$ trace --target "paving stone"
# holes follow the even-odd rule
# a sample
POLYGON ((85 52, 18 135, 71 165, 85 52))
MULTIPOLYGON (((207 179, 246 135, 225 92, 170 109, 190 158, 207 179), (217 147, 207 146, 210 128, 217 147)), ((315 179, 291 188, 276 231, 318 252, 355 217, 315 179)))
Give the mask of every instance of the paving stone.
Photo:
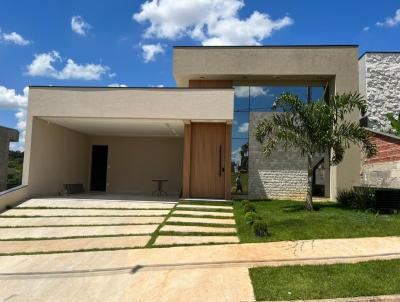
POLYGON ((214 205, 216 206, 210 205, 197 205, 183 204, 179 204, 178 203, 177 208, 188 208, 205 209, 205 210, 212 209, 220 209, 229 210, 233 210, 233 207, 231 206, 220 206, 214 205))
POLYGON ((238 237, 234 236, 158 236, 154 245, 163 245, 184 244, 193 244, 216 243, 239 243, 239 241, 238 237))
POLYGON ((235 220, 233 219, 226 219, 210 218, 190 217, 177 217, 171 216, 173 217, 169 217, 167 221, 170 222, 174 222, 193 223, 199 223, 208 224, 206 223, 215 224, 230 224, 235 225, 235 220))
POLYGON ((199 211, 181 210, 178 209, 174 211, 173 214, 185 215, 200 216, 207 216, 226 217, 232 217, 234 216, 233 213, 227 212, 217 212, 203 211, 199 211))
POLYGON ((125 224, 156 224, 162 223, 165 218, 160 216, 150 217, 84 217, 54 217, 14 218, 2 218, 0 215, 0 226, 42 226, 51 225, 55 226, 60 225, 102 225, 125 224))
POLYGON ((66 251, 88 249, 122 248, 128 248, 141 247, 145 246, 151 237, 149 236, 124 236, 120 237, 106 237, 90 238, 68 239, 42 240, 5 241, 0 241, 0 253, 24 253, 47 252, 66 251))
POLYGON ((28 207, 50 207, 57 208, 61 207, 66 208, 118 208, 141 209, 170 209, 174 207, 175 203, 173 202, 157 202, 121 200, 111 200, 89 199, 76 199, 54 198, 47 198, 45 199, 31 199, 18 206, 19 208, 28 207))
POLYGON ((188 232, 193 233, 197 232, 202 233, 202 232, 209 233, 236 233, 236 229, 234 228, 219 227, 199 226, 195 226, 175 225, 166 225, 161 228, 161 231, 170 232, 188 232))
POLYGON ((26 215, 29 216, 60 216, 58 215, 67 216, 110 216, 114 215, 119 216, 128 216, 132 215, 137 216, 164 216, 168 214, 170 210, 128 210, 106 209, 12 209, 5 212, 1 215, 18 216, 26 215))
POLYGON ((159 225, 154 224, 152 225, 140 225, 118 226, 94 226, 72 227, 41 227, 19 228, 0 228, 0 239, 11 239, 34 238, 55 238, 60 237, 83 236, 101 236, 108 235, 131 234, 149 234, 154 232, 159 225))

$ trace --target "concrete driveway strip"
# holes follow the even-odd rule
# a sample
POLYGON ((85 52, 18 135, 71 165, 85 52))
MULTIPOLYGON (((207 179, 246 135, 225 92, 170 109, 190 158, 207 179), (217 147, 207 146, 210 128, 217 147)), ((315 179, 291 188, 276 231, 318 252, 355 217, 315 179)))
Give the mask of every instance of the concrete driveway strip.
POLYGON ((372 237, 368 238, 311 240, 302 241, 249 244, 236 244, 178 247, 78 253, 41 255, 9 256, 0 257, 0 298, 15 297, 15 301, 56 301, 58 296, 63 301, 87 300, 96 301, 102 298, 108 301, 123 301, 126 293, 131 301, 152 301, 155 294, 158 301, 207 301, 250 301, 254 299, 249 278, 247 272, 247 268, 255 266, 301 264, 308 264, 357 262, 375 259, 387 259, 400 258, 400 237, 372 237), (205 278, 189 278, 198 270, 203 270, 205 278), (240 288, 240 293, 234 297, 229 295, 240 288), (175 284, 171 289, 170 284, 175 284))
POLYGON ((169 232, 176 232, 197 233, 236 233, 236 229, 235 228, 223 227, 218 227, 200 226, 196 226, 176 225, 166 225, 162 227, 160 231, 169 232))
POLYGON ((78 236, 82 237, 89 236, 100 236, 130 234, 151 234, 157 229, 158 225, 156 224, 152 224, 148 225, 135 225, 113 226, 93 226, 71 227, 38 227, 16 228, 0 228, 0 240, 9 239, 38 238, 52 238, 71 237, 78 236))
POLYGON ((182 222, 187 223, 210 224, 226 224, 235 225, 235 220, 233 219, 224 219, 212 218, 192 217, 176 217, 172 216, 168 218, 167 222, 182 222))
POLYGON ((1 215, 12 216, 164 216, 168 214, 170 210, 139 210, 141 209, 133 210, 104 209, 24 209, 13 209, 5 212, 1 215))
POLYGON ((175 203, 171 202, 146 202, 123 200, 111 200, 89 199, 55 198, 48 198, 44 199, 31 199, 18 206, 19 208, 28 207, 49 207, 56 208, 60 207, 67 208, 118 208, 141 209, 170 209, 174 207, 175 203))
POLYGON ((224 217, 233 217, 234 215, 233 213, 227 212, 221 212, 203 211, 196 211, 182 210, 178 209, 174 211, 173 212, 173 216, 174 214, 178 215, 182 215, 201 216, 205 216, 224 217))
POLYGON ((89 249, 125 248, 133 248, 145 246, 150 239, 150 235, 137 235, 133 236, 107 237, 64 239, 40 240, 3 241, 0 241, 0 254, 30 253, 47 252, 74 251, 89 249))
POLYGON ((17 226, 21 227, 26 226, 46 226, 69 225, 103 225, 126 224, 157 224, 162 223, 165 218, 161 216, 149 217, 105 217, 107 216, 99 217, 42 217, 26 218, 28 217, 20 218, 3 218, 0 214, 0 226, 2 227, 17 226))

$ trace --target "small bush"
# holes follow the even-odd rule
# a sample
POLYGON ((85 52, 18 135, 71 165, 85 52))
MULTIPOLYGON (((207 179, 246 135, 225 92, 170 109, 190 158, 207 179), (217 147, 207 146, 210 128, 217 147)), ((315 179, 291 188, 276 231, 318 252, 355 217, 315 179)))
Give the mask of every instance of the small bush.
POLYGON ((254 234, 259 237, 264 237, 268 235, 268 231, 267 224, 265 221, 261 220, 256 220, 255 222, 254 220, 253 226, 252 226, 254 234))
POLYGON ((246 206, 245 205, 250 203, 250 201, 248 200, 242 200, 241 203, 242 206, 246 206))
POLYGON ((14 206, 9 204, 8 203, 5 207, 6 210, 9 210, 14 208, 14 206))
POLYGON ((255 212, 255 208, 253 204, 249 203, 245 205, 244 208, 244 212, 245 214, 249 212, 255 212))
POLYGON ((371 209, 375 207, 376 202, 375 195, 375 191, 373 188, 365 187, 355 187, 349 190, 345 190, 338 192, 337 201, 344 206, 349 208, 358 209, 371 209))
POLYGON ((252 225, 255 221, 260 220, 261 220, 261 216, 260 216, 254 212, 247 212, 245 215, 245 220, 246 224, 248 224, 252 225))

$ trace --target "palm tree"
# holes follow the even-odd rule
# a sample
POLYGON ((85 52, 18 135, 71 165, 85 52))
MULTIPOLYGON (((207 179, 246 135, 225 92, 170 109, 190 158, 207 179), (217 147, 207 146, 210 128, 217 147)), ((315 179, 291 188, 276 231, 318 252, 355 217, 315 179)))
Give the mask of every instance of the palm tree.
POLYGON ((356 122, 349 121, 346 116, 355 110, 359 110, 364 115, 367 108, 366 101, 357 93, 348 93, 331 97, 328 103, 322 99, 316 102, 306 103, 299 99, 299 97, 290 93, 284 93, 276 99, 272 109, 276 112, 271 119, 260 121, 256 129, 256 140, 262 144, 263 152, 267 157, 275 150, 278 145, 283 147, 285 150, 292 148, 299 150, 302 156, 307 158, 308 176, 308 183, 306 199, 306 209, 313 210, 312 194, 313 172, 313 156, 320 154, 330 154, 329 161, 329 165, 337 165, 342 161, 345 151, 352 144, 359 145, 369 158, 376 153, 376 146, 371 142, 369 132, 363 128, 356 122))
POLYGON ((395 134, 396 135, 400 136, 400 112, 397 119, 395 118, 393 113, 387 113, 387 115, 386 115, 389 120, 395 134))

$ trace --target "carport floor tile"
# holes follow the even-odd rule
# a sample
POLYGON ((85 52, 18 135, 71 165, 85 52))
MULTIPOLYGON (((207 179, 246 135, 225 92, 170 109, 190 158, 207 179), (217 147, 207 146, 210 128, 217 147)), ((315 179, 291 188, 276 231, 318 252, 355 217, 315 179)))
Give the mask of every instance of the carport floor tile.
POLYGON ((46 226, 69 225, 102 225, 125 224, 157 224, 162 223, 165 218, 160 216, 150 217, 84 217, 42 217, 26 218, 28 217, 20 218, 2 218, 0 214, 0 226, 46 226))
POLYGON ((170 236, 164 235, 166 236, 159 236, 156 240, 154 244, 155 246, 160 245, 169 245, 196 244, 219 243, 239 243, 238 237, 234 236, 170 236))
POLYGON ((128 210, 106 209, 25 209, 19 208, 21 209, 12 209, 3 213, 2 215, 15 216, 114 216, 165 216, 168 214, 170 210, 128 210))
POLYGON ((89 236, 98 236, 130 234, 151 234, 157 229, 158 225, 156 223, 151 225, 137 225, 115 226, 93 226, 71 227, 40 227, 18 228, 0 228, 0 239, 12 239, 35 238, 39 239, 42 238, 54 238, 67 237, 82 236, 80 237, 89 236))
POLYGON ((173 202, 151 202, 141 201, 119 200, 110 200, 88 199, 83 199, 49 198, 44 199, 33 199, 29 200, 18 206, 19 208, 30 207, 51 207, 56 208, 60 207, 71 208, 112 208, 147 209, 170 209, 174 207, 175 203, 173 202))
POLYGON ((166 225, 162 227, 160 231, 169 232, 174 232, 193 233, 236 233, 236 228, 220 227, 199 226, 174 225, 166 225))
POLYGON ((234 216, 233 213, 227 212, 218 212, 202 211, 198 211, 180 210, 178 209, 176 210, 172 213, 178 215, 183 215, 202 216, 206 216, 225 217, 232 217, 234 216))
POLYGON ((226 224, 235 225, 235 223, 234 219, 226 219, 210 218, 190 217, 175 217, 173 216, 168 218, 167 222, 172 222, 189 223, 208 224, 226 224))
POLYGON ((132 248, 145 246, 150 239, 150 236, 125 236, 121 237, 106 237, 90 238, 68 239, 41 240, 8 241, 0 241, 0 254, 25 253, 54 252, 78 250, 91 249, 123 248, 132 248))

